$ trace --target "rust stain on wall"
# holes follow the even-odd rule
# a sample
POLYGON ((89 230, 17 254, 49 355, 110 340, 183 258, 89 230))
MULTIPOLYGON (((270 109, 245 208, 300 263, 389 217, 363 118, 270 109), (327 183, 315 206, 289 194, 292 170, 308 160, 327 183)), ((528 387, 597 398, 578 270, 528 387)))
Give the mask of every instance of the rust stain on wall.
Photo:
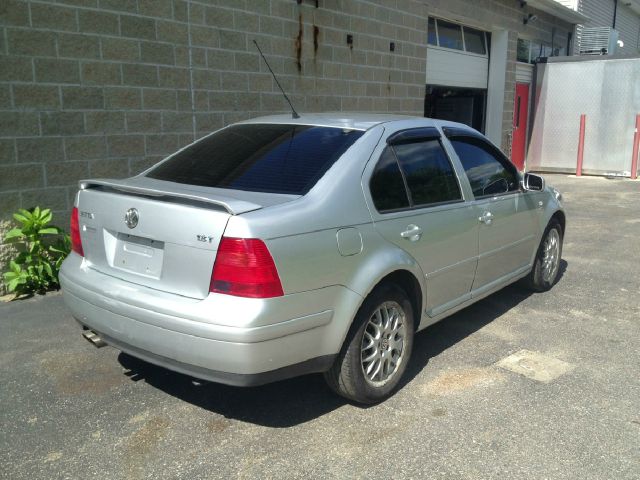
POLYGON ((295 43, 296 55, 296 61, 298 72, 301 73, 302 71, 302 66, 301 59, 302 51, 303 29, 303 19, 302 14, 299 14, 299 28, 295 43))
POLYGON ((320 31, 318 26, 314 25, 313 26, 313 35, 314 55, 314 59, 317 54, 317 53, 319 46, 319 33, 320 31))

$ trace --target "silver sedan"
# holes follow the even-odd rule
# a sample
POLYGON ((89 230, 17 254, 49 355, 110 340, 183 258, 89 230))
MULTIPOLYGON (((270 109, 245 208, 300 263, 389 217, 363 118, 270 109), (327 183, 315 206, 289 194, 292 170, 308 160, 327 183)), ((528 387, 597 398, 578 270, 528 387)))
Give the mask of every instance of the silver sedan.
POLYGON ((323 372, 330 388, 356 402, 373 403, 391 396, 408 365, 415 333, 519 279, 537 291, 549 290, 558 278, 565 221, 560 194, 535 175, 521 174, 493 144, 470 127, 444 121, 389 115, 339 114, 265 117, 234 124, 198 140, 139 175, 125 180, 99 179, 81 181, 71 219, 73 251, 63 265, 60 277, 66 303, 94 345, 108 344, 141 359, 194 377, 240 386, 261 384, 311 372, 323 372))

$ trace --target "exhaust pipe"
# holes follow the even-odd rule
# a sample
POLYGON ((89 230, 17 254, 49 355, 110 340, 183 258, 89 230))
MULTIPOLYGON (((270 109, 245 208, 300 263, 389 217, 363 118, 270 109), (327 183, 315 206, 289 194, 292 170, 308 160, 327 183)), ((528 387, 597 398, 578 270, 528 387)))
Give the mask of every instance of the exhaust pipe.
POLYGON ((107 345, 101 338, 97 333, 91 330, 85 330, 82 334, 85 339, 86 339, 96 347, 99 348, 103 347, 107 345))

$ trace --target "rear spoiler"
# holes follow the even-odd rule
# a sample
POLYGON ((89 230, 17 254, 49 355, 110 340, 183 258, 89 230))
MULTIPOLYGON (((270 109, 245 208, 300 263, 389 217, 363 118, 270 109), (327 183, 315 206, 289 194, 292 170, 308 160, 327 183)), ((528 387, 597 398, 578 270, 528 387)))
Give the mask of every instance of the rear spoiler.
POLYGON ((233 215, 249 212, 263 208, 263 205, 239 199, 227 194, 224 189, 191 186, 142 177, 135 177, 121 180, 107 179, 80 180, 79 185, 80 190, 98 189, 115 191, 142 196, 155 197, 159 200, 171 201, 177 199, 190 203, 196 203, 215 206, 233 215))

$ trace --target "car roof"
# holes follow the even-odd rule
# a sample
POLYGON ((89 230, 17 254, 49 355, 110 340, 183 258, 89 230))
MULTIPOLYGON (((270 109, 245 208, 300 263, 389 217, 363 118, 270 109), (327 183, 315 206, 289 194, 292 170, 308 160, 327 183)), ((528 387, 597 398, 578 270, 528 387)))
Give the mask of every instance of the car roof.
POLYGON ((272 115, 255 118, 239 122, 239 124, 254 123, 270 123, 304 125, 323 126, 361 130, 367 130, 379 124, 398 121, 416 120, 421 122, 421 126, 435 126, 435 122, 431 119, 423 117, 393 114, 356 113, 350 112, 330 112, 326 113, 307 113, 301 114, 299 118, 292 118, 291 114, 272 115))

